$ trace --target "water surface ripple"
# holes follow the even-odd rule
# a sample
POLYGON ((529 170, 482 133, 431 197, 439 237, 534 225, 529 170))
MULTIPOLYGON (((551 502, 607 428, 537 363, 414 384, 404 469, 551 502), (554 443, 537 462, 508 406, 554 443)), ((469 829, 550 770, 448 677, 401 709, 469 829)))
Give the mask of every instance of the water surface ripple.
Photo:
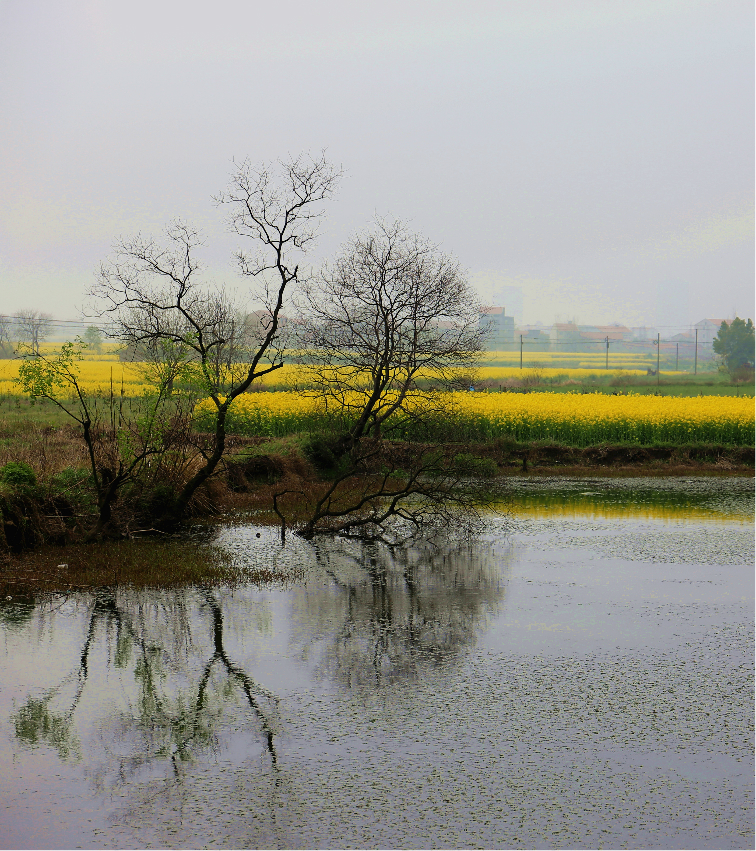
POLYGON ((273 530, 242 525, 223 529, 213 545, 241 565, 302 565, 305 578, 289 584, 150 590, 112 586, 65 597, 3 601, 0 607, 0 846, 5 848, 250 847, 753 848, 753 484, 750 480, 626 480, 518 481, 512 498, 481 541, 397 549, 328 540, 315 547, 293 538, 282 551, 273 530))

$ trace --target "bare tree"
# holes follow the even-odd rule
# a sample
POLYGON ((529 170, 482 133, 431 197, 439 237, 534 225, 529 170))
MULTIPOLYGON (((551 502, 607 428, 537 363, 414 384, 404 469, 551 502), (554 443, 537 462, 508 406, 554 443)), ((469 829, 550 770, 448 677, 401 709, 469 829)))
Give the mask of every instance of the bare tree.
POLYGON ((399 223, 378 222, 372 233, 355 238, 332 268, 304 286, 300 340, 309 382, 329 412, 335 412, 342 433, 319 439, 321 457, 330 453, 333 461, 327 486, 276 493, 274 507, 285 531, 287 524, 307 539, 325 533, 395 541, 400 538, 430 535, 450 524, 473 531, 481 526, 480 497, 451 469, 445 453, 437 445, 405 447, 385 441, 387 437, 400 436, 409 419, 421 418, 445 403, 438 389, 451 387, 461 370, 468 376, 482 347, 477 300, 461 274, 457 262, 399 223), (308 505, 305 516, 294 505, 293 494, 308 505))
POLYGON ((40 346, 48 337, 52 329, 51 319, 53 318, 51 314, 34 310, 21 310, 14 315, 14 325, 19 347, 24 350, 28 349, 33 355, 40 355, 40 346))
POLYGON ((129 405, 130 411, 124 411, 123 398, 117 400, 112 393, 109 401, 92 397, 82 388, 79 371, 86 343, 64 343, 59 352, 49 356, 44 354, 27 354, 19 365, 19 385, 34 399, 44 398, 52 402, 80 426, 89 461, 92 481, 97 497, 98 519, 87 538, 99 538, 105 534, 118 537, 123 534, 113 521, 112 507, 123 485, 140 477, 156 460, 155 469, 165 474, 165 467, 161 462, 170 452, 180 464, 180 453, 176 453, 176 444, 180 442, 190 421, 190 412, 175 405, 168 409, 168 390, 165 382, 156 386, 156 393, 150 398, 145 396, 142 405, 129 405), (101 402, 108 403, 109 424, 103 423, 101 402))
POLYGON ((278 179, 267 166, 256 170, 247 160, 236 166, 227 189, 214 200, 230 209, 229 225, 235 233, 252 241, 255 251, 238 251, 236 258, 241 274, 259 282, 257 294, 263 305, 258 323, 244 322, 238 306, 222 291, 205 286, 197 279, 200 269, 195 253, 202 241, 198 233, 180 221, 167 229, 168 247, 141 236, 117 243, 112 261, 103 264, 93 294, 100 302, 101 314, 110 317, 110 333, 131 347, 144 347, 156 353, 169 348, 176 370, 191 376, 215 407, 215 426, 210 448, 204 454, 203 463, 178 494, 173 505, 166 507, 163 526, 178 522, 196 489, 213 474, 225 451, 227 413, 234 399, 248 389, 253 381, 283 366, 282 311, 288 291, 302 278, 295 258, 308 248, 316 236, 316 224, 322 213, 321 203, 333 193, 340 174, 322 157, 315 159, 300 158, 282 163, 278 179))
POLYGON ((389 224, 378 221, 373 232, 355 238, 333 266, 304 288, 302 332, 303 362, 308 368, 310 382, 328 407, 344 413, 349 444, 365 436, 378 436, 432 406, 436 398, 431 388, 448 388, 463 369, 468 376, 482 347, 478 302, 454 259, 441 253, 425 239, 408 231, 399 221, 389 224))
POLYGON ((13 320, 10 316, 4 315, 0 315, 0 357, 10 357, 13 352, 12 337, 13 339, 13 320))

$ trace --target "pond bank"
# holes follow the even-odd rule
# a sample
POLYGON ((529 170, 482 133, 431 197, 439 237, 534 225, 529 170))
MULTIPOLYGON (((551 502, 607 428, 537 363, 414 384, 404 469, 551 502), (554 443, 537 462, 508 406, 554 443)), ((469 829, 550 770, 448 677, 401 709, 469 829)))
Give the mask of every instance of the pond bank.
MULTIPOLYGON (((611 475, 676 476, 699 475, 754 475, 754 446, 732 446, 717 444, 656 444, 650 445, 605 443, 583 447, 577 447, 550 441, 519 441, 500 438, 490 442, 459 444, 455 443, 441 444, 440 448, 448 459, 463 468, 466 460, 470 465, 469 474, 479 473, 473 459, 488 459, 496 464, 495 476, 524 472, 537 474, 545 472, 549 475, 579 475, 587 472, 611 475)), ((270 476, 283 467, 309 465, 295 436, 288 438, 242 438, 235 435, 237 460, 257 458, 260 472, 270 476)))
POLYGON ((754 469, 754 447, 731 447, 711 444, 695 445, 657 445, 601 444, 581 448, 560 444, 535 441, 521 444, 510 444, 499 442, 470 446, 469 451, 482 457, 494 457, 503 474, 510 472, 513 468, 538 473, 569 475, 587 471, 612 475, 646 475, 669 476, 699 474, 722 474, 751 475, 754 469))
MULTIPOLYGON (((754 448, 711 444, 665 445, 602 444, 581 448, 547 441, 520 442, 501 438, 487 443, 438 444, 447 464, 458 475, 472 479, 505 480, 514 475, 551 476, 660 477, 719 476, 752 477, 754 473, 754 448)), ((228 511, 260 511, 263 522, 278 523, 272 511, 273 492, 283 489, 318 488, 328 481, 329 471, 318 470, 306 450, 307 434, 278 438, 229 436, 228 443, 229 454, 223 467, 196 492, 188 521, 216 519, 228 511)), ((30 484, 0 483, 0 566, 12 554, 52 545, 68 545, 83 541, 94 522, 96 499, 85 467, 67 467, 61 471, 49 471, 30 484)), ((159 507, 161 497, 157 492, 132 498, 127 494, 112 508, 117 527, 129 538, 132 530, 153 531, 148 508, 154 503, 159 507)), ((424 447, 420 444, 393 442, 391 451, 399 458, 424 447)), ((76 435, 67 433, 68 442, 75 442, 76 435)), ((32 480, 37 472, 29 465, 32 480)))

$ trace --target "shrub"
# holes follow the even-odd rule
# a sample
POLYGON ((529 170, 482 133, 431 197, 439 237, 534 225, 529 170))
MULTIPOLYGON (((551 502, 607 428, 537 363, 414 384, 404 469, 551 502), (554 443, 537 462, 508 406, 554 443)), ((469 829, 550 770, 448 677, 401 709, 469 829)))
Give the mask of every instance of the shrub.
POLYGON ((35 473, 31 466, 24 462, 16 462, 12 461, 5 464, 0 470, 0 481, 8 485, 17 490, 28 490, 34 488, 37 482, 35 473))
POLYGON ((177 496, 175 487, 167 483, 160 483, 153 487, 144 489, 137 498, 135 507, 148 521, 161 516, 175 503, 177 496))
POLYGON ((460 453, 453 457, 453 467, 455 471, 460 474, 478 478, 494 478, 498 473, 498 467, 495 461, 490 458, 483 458, 475 456, 469 453, 460 453))
POLYGON ((91 472, 83 468, 67 468, 55 474, 50 478, 50 493, 53 497, 57 495, 64 497, 71 503, 93 510, 97 504, 95 489, 92 480, 91 472))
POLYGON ((754 382, 754 367, 744 366, 733 370, 731 373, 731 378, 733 382, 737 384, 741 383, 748 384, 754 382))
POLYGON ((85 488, 91 485, 91 474, 87 469, 81 468, 67 468, 51 476, 50 480, 51 490, 59 492, 68 492, 85 488))
POLYGON ((333 441, 321 436, 314 436, 303 446, 303 451, 308 460, 319 470, 334 470, 338 465, 338 459, 334 450, 333 441))

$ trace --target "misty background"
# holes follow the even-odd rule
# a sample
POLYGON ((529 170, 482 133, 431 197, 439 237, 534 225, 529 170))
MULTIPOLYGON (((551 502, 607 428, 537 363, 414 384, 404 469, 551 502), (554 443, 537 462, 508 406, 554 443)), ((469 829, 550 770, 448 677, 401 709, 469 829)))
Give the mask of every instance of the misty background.
POLYGON ((61 0, 0 0, 0 315, 30 308, 51 312, 56 319, 76 319, 97 269, 116 237, 158 233, 170 219, 180 215, 206 233, 205 262, 208 280, 242 287, 229 257, 234 243, 210 197, 226 186, 233 158, 261 162, 321 150, 346 173, 335 201, 330 202, 313 263, 332 256, 354 231, 366 228, 374 215, 401 219, 459 259, 485 302, 501 304, 521 323, 565 321, 682 327, 706 318, 754 317, 754 4, 749 0, 499 0, 495 2, 293 1, 288 3, 61 0))

